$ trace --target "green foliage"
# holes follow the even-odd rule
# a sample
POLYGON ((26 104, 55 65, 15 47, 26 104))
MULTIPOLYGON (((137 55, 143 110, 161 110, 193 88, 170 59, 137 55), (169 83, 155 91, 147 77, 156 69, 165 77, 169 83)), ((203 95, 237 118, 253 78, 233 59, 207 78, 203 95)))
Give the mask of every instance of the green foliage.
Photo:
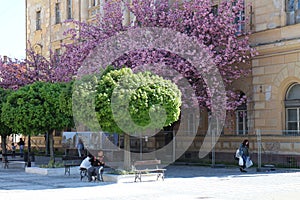
POLYGON ((54 162, 54 160, 50 160, 48 164, 46 165, 40 165, 40 168, 60 168, 64 167, 64 164, 60 162, 54 162))
MULTIPOLYGON (((3 104, 6 102, 7 96, 13 91, 9 90, 8 90, 0 88, 0 114, 1 116, 3 104)), ((2 119, 1 117, 0 126, 0 135, 5 136, 7 136, 11 134, 12 133, 12 129, 5 124, 2 120, 2 119)))
POLYGON ((72 108, 72 97, 73 87, 74 81, 72 81, 67 83, 61 84, 62 89, 60 94, 59 97, 59 107, 62 113, 65 114, 66 118, 65 117, 66 123, 66 127, 70 128, 74 127, 73 113, 72 108))
POLYGON ((25 86, 13 92, 8 96, 6 101, 3 106, 2 119, 5 124, 10 127, 16 132, 26 135, 36 135, 41 133, 43 134, 50 130, 61 130, 69 124, 69 118, 62 112, 60 107, 59 98, 61 91, 62 85, 59 83, 55 83, 37 82, 32 84, 25 86))
POLYGON ((73 85, 72 98, 72 110, 76 126, 82 125, 82 124, 92 130, 96 130, 99 126, 97 121, 96 120, 94 108, 95 108, 94 104, 96 92, 96 87, 98 82, 99 76, 97 75, 88 75, 84 76, 80 79, 75 81, 73 85))
POLYGON ((107 74, 103 75, 98 84, 95 105, 97 119, 102 129, 107 132, 130 133, 146 131, 150 129, 161 129, 165 126, 168 126, 178 120, 180 114, 181 98, 181 93, 177 86, 171 82, 149 72, 142 72, 135 74, 128 68, 123 68, 119 70, 110 70, 107 74))
POLYGON ((120 78, 126 75, 130 75, 132 73, 130 69, 126 68, 122 68, 124 69, 116 70, 112 70, 104 75, 102 77, 100 81, 97 86, 97 93, 95 103, 95 107, 97 119, 101 127, 101 129, 107 132, 113 132, 122 133, 123 131, 119 128, 115 122, 111 107, 111 99, 114 88, 118 85, 118 82, 120 78))
POLYGON ((135 174, 134 171, 129 171, 121 169, 116 169, 111 171, 110 170, 109 174, 120 175, 126 175, 135 174))

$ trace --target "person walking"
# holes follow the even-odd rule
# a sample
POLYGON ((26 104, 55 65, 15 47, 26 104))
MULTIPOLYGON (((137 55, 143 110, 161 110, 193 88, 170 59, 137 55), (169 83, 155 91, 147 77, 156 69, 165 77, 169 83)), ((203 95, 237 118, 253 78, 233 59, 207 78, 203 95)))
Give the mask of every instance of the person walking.
POLYGON ((18 143, 17 143, 19 146, 20 152, 20 156, 23 157, 24 153, 24 149, 25 143, 21 137, 18 143))
POLYGON ((16 146, 14 142, 13 141, 11 145, 12 153, 12 158, 16 157, 15 156, 16 146))
POLYGON ((78 156, 81 157, 82 157, 82 154, 84 149, 84 145, 81 139, 79 139, 77 144, 78 156))
POLYGON ((249 154, 249 140, 245 139, 241 144, 239 148, 239 154, 242 160, 243 160, 243 164, 241 165, 240 163, 240 171, 243 172, 248 172, 245 170, 246 166, 247 159, 251 160, 250 159, 249 154))

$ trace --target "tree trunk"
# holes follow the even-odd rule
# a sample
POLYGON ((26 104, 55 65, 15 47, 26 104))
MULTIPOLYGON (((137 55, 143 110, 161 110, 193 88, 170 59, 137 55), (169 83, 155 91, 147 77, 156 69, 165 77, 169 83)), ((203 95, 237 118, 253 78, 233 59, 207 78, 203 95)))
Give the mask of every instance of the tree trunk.
POLYGON ((45 135, 45 154, 47 157, 50 153, 48 152, 50 152, 49 147, 49 136, 48 131, 45 135))
MULTIPOLYGON (((2 154, 6 154, 7 153, 6 144, 6 137, 8 136, 4 135, 1 135, 1 142, 2 140, 1 146, 2 150, 2 154)), ((3 164, 5 160, 5 158, 3 155, 2 158, 3 164)))
POLYGON ((28 150, 27 163, 27 167, 31 167, 31 137, 32 136, 28 135, 28 150))
POLYGON ((126 134, 124 134, 124 169, 129 171, 130 169, 131 171, 131 160, 130 145, 130 135, 126 134))
POLYGON ((54 151, 54 142, 53 138, 55 130, 52 130, 48 132, 49 142, 50 156, 50 160, 54 162, 55 162, 54 151))

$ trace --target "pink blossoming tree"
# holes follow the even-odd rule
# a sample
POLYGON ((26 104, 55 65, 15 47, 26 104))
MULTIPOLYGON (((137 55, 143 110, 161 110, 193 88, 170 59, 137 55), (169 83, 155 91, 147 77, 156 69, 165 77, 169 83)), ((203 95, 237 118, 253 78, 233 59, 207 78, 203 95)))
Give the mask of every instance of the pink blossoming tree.
MULTIPOLYGON (((212 5, 211 0, 199 0, 185 1, 180 4, 175 1, 172 5, 166 0, 160 0, 156 1, 150 0, 134 0, 129 4, 119 1, 107 1, 103 8, 104 14, 97 17, 94 22, 90 24, 83 22, 73 21, 78 27, 65 32, 72 37, 73 43, 66 46, 66 50, 62 57, 62 66, 74 66, 74 73, 98 45, 105 43, 107 39, 117 34, 130 30, 143 27, 157 27, 170 29, 187 35, 196 39, 200 45, 204 45, 205 50, 209 51, 214 63, 217 67, 221 75, 226 90, 227 98, 226 110, 235 110, 237 106, 246 101, 244 97, 239 99, 239 94, 236 93, 232 87, 233 81, 248 75, 250 71, 249 67, 245 67, 249 62, 251 58, 255 55, 255 51, 249 46, 249 33, 245 32, 238 32, 237 27, 245 26, 246 20, 240 17, 245 8, 243 0, 235 0, 223 1, 217 8, 212 5), (124 7, 130 11, 135 17, 127 26, 122 23, 124 19, 123 12, 124 7)), ((115 67, 119 68, 125 65, 133 69, 137 68, 145 64, 162 63, 171 67, 178 72, 189 81, 195 91, 200 106, 207 109, 211 109, 210 100, 211 96, 208 91, 204 80, 199 71, 195 70, 194 66, 186 60, 171 52, 153 48, 151 49, 138 49, 127 53, 117 59, 112 63, 115 67)), ((107 57, 112 55, 107 52, 107 57)), ((157 71, 162 70, 157 67, 157 71)))

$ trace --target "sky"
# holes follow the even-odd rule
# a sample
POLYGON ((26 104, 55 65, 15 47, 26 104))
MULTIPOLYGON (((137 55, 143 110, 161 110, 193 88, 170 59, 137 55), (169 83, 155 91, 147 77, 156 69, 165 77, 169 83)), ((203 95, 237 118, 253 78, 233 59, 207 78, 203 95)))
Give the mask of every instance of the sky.
POLYGON ((25 23, 25 0, 0 0, 0 57, 5 55, 12 58, 23 59, 25 58, 25 46, 26 42, 25 23))

